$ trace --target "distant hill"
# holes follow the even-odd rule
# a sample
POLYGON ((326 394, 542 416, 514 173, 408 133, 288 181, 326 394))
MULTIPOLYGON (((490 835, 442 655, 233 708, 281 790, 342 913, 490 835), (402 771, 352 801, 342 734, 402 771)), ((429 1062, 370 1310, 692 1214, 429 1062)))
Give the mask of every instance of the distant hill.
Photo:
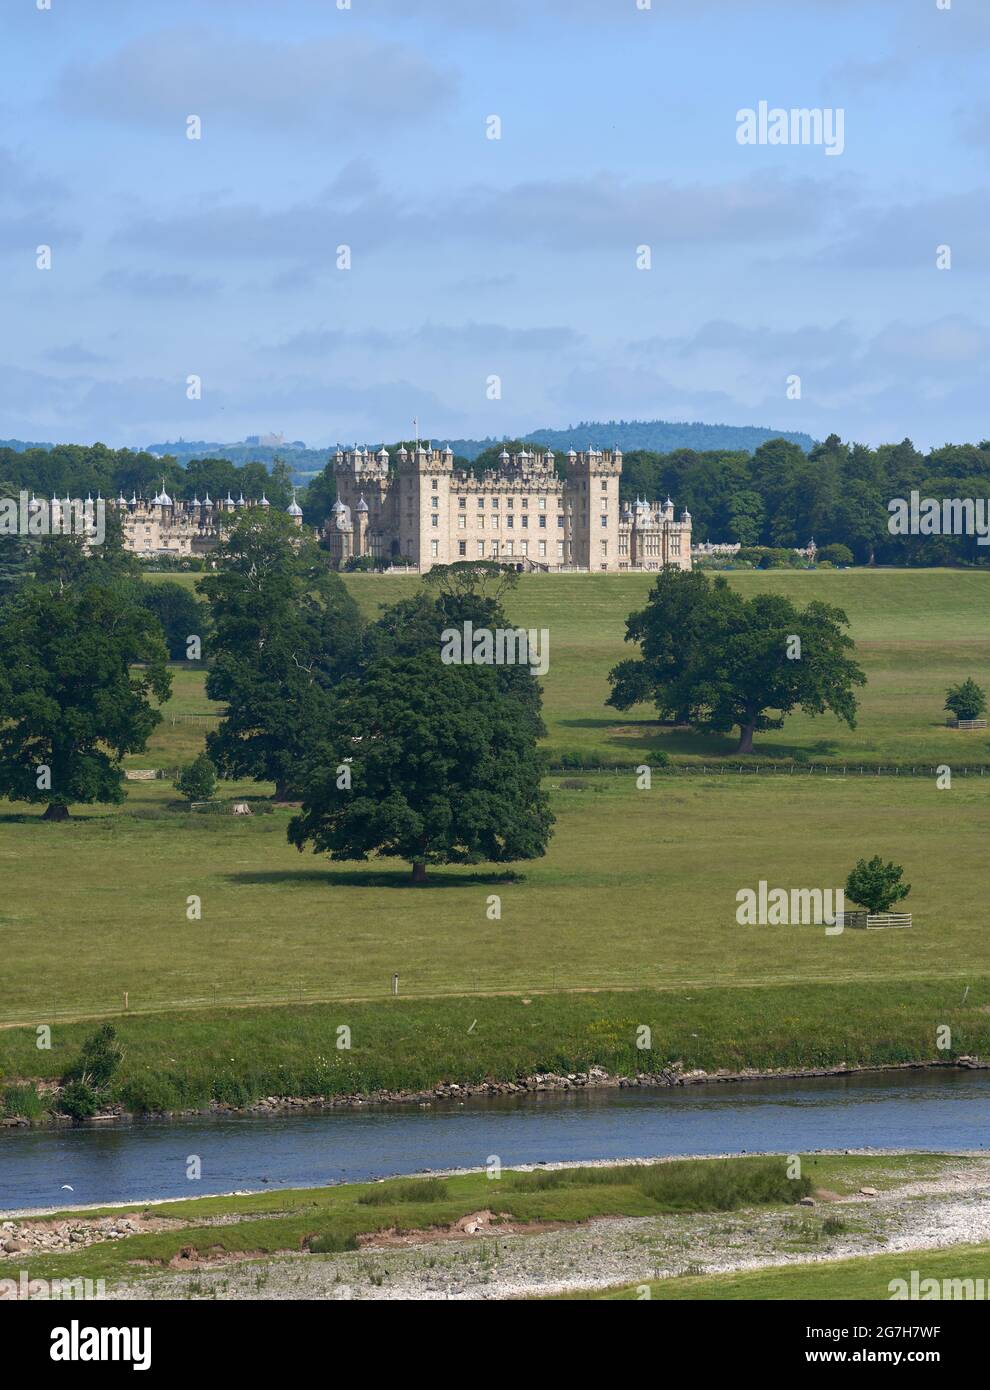
POLYGON ((226 444, 216 442, 179 440, 146 445, 147 452, 163 457, 169 455, 184 465, 192 459, 221 458, 240 466, 248 462, 262 462, 269 467, 277 459, 281 459, 298 475, 322 470, 327 461, 329 450, 304 448, 289 443, 277 446, 241 442, 226 444))
POLYGON ((54 447, 51 443, 43 442, 31 442, 14 439, 4 440, 0 439, 0 448, 8 448, 15 452, 24 452, 30 449, 39 449, 50 450, 54 447))
MULTIPOLYGON (((785 438, 809 452, 815 442, 809 434, 758 427, 685 422, 612 420, 608 421, 585 421, 565 429, 539 429, 520 437, 525 442, 549 447, 558 452, 586 450, 591 443, 601 448, 620 448, 624 453, 640 449, 664 454, 681 448, 699 451, 730 450, 751 453, 769 438, 785 438)), ((298 480, 324 469, 333 445, 323 448, 307 448, 287 443, 281 446, 182 439, 146 445, 146 452, 162 457, 171 456, 184 465, 192 459, 224 458, 239 466, 254 460, 270 467, 276 459, 284 460, 298 480)), ((473 461, 483 450, 501 442, 500 438, 456 439, 435 435, 432 442, 451 445, 455 455, 473 461)), ((51 450, 52 444, 0 439, 0 446, 19 452, 34 448, 51 450)), ((364 441, 368 447, 376 447, 381 440, 364 441)))
MULTIPOLYGON (((751 426, 711 425, 698 422, 639 421, 611 420, 583 422, 565 429, 541 429, 520 437, 522 441, 546 446, 556 451, 585 450, 592 444, 601 448, 618 448, 625 452, 640 450, 665 453, 684 448, 700 451, 731 450, 751 453, 768 439, 783 438, 798 445, 808 453, 816 442, 806 433, 751 426)), ((456 454, 472 460, 485 449, 501 441, 493 437, 481 440, 447 440, 456 454)))

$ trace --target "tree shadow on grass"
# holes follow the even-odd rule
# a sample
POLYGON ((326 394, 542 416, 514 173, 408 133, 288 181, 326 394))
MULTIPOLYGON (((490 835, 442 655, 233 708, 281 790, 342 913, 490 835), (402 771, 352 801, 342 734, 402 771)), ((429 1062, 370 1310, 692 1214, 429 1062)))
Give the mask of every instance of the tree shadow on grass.
POLYGON ((430 869, 425 884, 412 883, 411 869, 397 869, 393 871, 325 868, 292 870, 252 871, 227 874, 228 881, 247 886, 273 886, 319 882, 328 886, 401 889, 428 888, 453 888, 477 885, 512 884, 525 882, 525 875, 511 870, 501 871, 464 873, 442 868, 430 869))

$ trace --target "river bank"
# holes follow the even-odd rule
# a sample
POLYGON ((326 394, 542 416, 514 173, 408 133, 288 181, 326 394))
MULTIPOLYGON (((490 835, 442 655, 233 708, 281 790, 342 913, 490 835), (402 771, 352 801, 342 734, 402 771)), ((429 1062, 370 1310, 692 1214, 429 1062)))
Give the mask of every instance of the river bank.
MULTIPOLYGON (((608 1073, 601 1067, 568 1074, 538 1073, 515 1081, 447 1082, 426 1090, 392 1090, 336 1096, 270 1096, 244 1106, 214 1101, 209 1106, 169 1111, 134 1113, 117 1104, 101 1109, 82 1124, 131 1123, 137 1120, 175 1120, 207 1115, 270 1115, 343 1110, 386 1105, 429 1105, 435 1102, 599 1089, 657 1088, 827 1078, 903 1072, 990 1070, 990 1062, 967 1056, 946 1060, 941 1059, 873 1065, 840 1064, 829 1067, 705 1071, 701 1069, 687 1071, 677 1062, 656 1072, 639 1072, 632 1075, 608 1073)), ((70 1126, 77 1122, 53 1109, 37 1117, 8 1117, 0 1121, 0 1128, 36 1127, 45 1125, 70 1126)), ((45 1096, 56 1105, 61 1087, 49 1083, 45 1096)), ((27 1079, 14 1080, 15 1087, 33 1084, 27 1079)))
POLYGON ((495 1155, 503 1166, 708 1154, 877 1149, 985 1151, 988 1142, 983 1119, 990 1101, 990 1077, 986 1068, 909 1066, 883 1071, 846 1071, 831 1075, 675 1085, 592 1085, 488 1095, 446 1094, 423 1102, 238 1113, 216 1111, 176 1118, 13 1129, 0 1136, 0 1208, 5 1210, 188 1198, 191 1193, 212 1194, 322 1186, 391 1177, 403 1173, 475 1168, 495 1155), (186 1170, 189 1154, 200 1160, 192 1174, 186 1170))
MULTIPOLYGON (((805 1196, 759 1198, 757 1171, 769 1161, 760 1156, 547 1166, 543 1169, 506 1169, 495 1183, 488 1171, 389 1182, 179 1201, 111 1211, 55 1213, 0 1221, 0 1281, 15 1271, 24 1290, 33 1278, 103 1277, 108 1299, 505 1299, 602 1292, 618 1285, 654 1283, 655 1296, 681 1296, 666 1283, 759 1270, 794 1272, 813 1281, 816 1267, 885 1255, 881 1278, 909 1278, 936 1251, 973 1262, 973 1243, 990 1241, 990 1159, 987 1155, 822 1152, 801 1157, 805 1196), (739 1193, 727 1206, 704 1180, 726 1166, 739 1193), (656 1179, 668 1171, 674 1187, 656 1179)), ((782 1177, 787 1159, 780 1154, 769 1163, 782 1177)), ((885 1281, 867 1296, 889 1298, 885 1281)))

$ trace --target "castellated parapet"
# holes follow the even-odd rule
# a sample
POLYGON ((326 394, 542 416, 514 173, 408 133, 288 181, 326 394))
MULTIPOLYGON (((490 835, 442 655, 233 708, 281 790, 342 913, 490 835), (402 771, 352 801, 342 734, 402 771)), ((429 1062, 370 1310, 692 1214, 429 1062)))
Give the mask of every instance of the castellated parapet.
POLYGON ((619 504, 622 452, 595 449, 567 453, 562 477, 551 450, 502 451, 498 467, 479 476, 455 469, 453 450, 422 444, 411 450, 401 447, 392 459, 387 450, 337 450, 334 460, 337 500, 324 526, 324 536, 336 566, 343 567, 350 558, 366 556, 408 564, 422 571, 461 560, 494 560, 523 570, 613 572, 634 569, 691 568, 691 517, 686 511, 675 521, 672 504, 619 504))

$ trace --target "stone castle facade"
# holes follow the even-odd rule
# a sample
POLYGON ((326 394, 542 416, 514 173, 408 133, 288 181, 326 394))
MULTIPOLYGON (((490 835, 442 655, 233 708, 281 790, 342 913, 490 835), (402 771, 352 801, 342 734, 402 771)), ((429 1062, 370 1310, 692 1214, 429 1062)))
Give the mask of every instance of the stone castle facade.
POLYGON ((353 557, 372 557, 408 563, 421 570, 462 560, 488 559, 526 570, 611 572, 691 567, 691 517, 685 509, 675 521, 673 504, 619 503, 622 452, 590 449, 585 453, 568 452, 564 477, 559 476, 551 450, 501 452, 499 467, 480 476, 455 470, 453 450, 419 444, 412 452, 400 447, 393 466, 387 449, 337 451, 334 462, 337 499, 322 531, 334 563, 341 568, 353 557))
MULTIPOLYGON (((163 484, 162 491, 149 500, 132 495, 129 501, 122 495, 105 503, 121 517, 125 549, 145 558, 200 556, 210 553, 220 543, 222 521, 247 508, 268 508, 272 505, 265 496, 256 501, 246 500, 242 495, 236 500, 230 496, 215 502, 207 494, 202 500, 196 497, 190 501, 173 500, 167 493, 163 484)), ((302 510, 294 498, 287 511, 297 526, 302 527, 302 510)))

